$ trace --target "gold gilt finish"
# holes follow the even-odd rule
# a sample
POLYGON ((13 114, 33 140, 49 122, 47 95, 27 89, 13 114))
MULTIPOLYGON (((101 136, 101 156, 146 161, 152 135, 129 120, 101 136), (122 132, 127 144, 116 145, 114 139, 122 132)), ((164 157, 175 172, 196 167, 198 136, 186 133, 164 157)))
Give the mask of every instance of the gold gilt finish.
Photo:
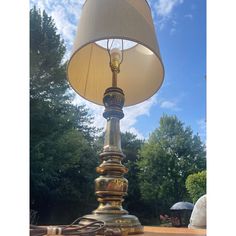
MULTIPOLYGON (((143 234, 143 229, 137 217, 128 214, 128 212, 122 208, 123 197, 127 195, 128 185, 128 180, 123 175, 129 171, 121 162, 125 156, 122 151, 121 146, 120 121, 124 116, 122 109, 124 105, 124 93, 119 87, 109 87, 105 92, 103 101, 105 108, 103 115, 107 120, 103 152, 100 154, 101 162, 100 166, 96 170, 101 176, 95 180, 95 191, 99 205, 97 209, 90 215, 84 216, 86 217, 105 221, 107 228, 122 230, 122 234, 143 234)), ((116 85, 117 81, 116 70, 113 70, 113 86, 116 85)), ((87 222, 83 220, 82 224, 86 224, 87 222)))

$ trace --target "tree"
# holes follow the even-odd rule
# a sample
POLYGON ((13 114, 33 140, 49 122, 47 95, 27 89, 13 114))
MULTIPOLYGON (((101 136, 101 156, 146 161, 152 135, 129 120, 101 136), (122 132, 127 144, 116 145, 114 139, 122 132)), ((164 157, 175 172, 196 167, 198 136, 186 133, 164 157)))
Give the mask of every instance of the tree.
POLYGON ((126 133, 121 133, 121 143, 122 149, 124 153, 126 156, 123 161, 124 165, 129 169, 128 173, 124 177, 128 179, 128 193, 126 197, 125 196, 124 208, 126 209, 133 214, 137 216, 142 223, 142 224, 146 224, 150 223, 150 206, 148 205, 142 200, 141 195, 138 177, 138 165, 137 167, 138 154, 141 148, 144 143, 144 140, 141 140, 137 138, 137 136, 129 132, 124 132, 126 133))
POLYGON ((59 103, 61 102, 61 100, 69 99, 65 92, 68 88, 68 84, 65 79, 66 77, 66 63, 62 63, 63 58, 66 50, 64 43, 59 34, 57 34, 55 24, 52 18, 47 15, 44 10, 41 16, 41 11, 34 6, 30 11, 30 98, 39 99, 42 101, 53 101, 59 103))
POLYGON ((186 188, 191 198, 194 203, 202 196, 205 194, 206 194, 206 171, 200 171, 202 172, 195 173, 188 176, 186 180, 186 188))
POLYGON ((127 163, 130 162, 134 163, 137 159, 138 155, 138 151, 139 151, 144 142, 144 140, 142 140, 138 139, 136 135, 132 133, 128 132, 124 132, 126 133, 121 133, 121 142, 122 150, 126 156, 126 158, 124 158, 123 163, 127 163))
POLYGON ((129 132, 124 132, 126 133, 121 133, 121 143, 122 149, 124 153, 126 156, 123 161, 123 163, 129 170, 125 177, 129 180, 128 187, 128 194, 125 201, 125 208, 126 208, 132 212, 137 212, 140 207, 140 201, 141 197, 140 196, 140 192, 138 183, 138 179, 137 175, 138 171, 136 163, 138 157, 138 153, 143 143, 143 140, 137 139, 137 136, 129 132))
POLYGON ((89 110, 84 106, 77 106, 72 103, 73 97, 68 89, 69 87, 66 78, 66 65, 62 62, 65 51, 65 46, 60 36, 51 17, 48 16, 44 10, 42 13, 34 7, 30 12, 30 192, 31 208, 39 212, 39 223, 63 223, 72 221, 76 217, 81 216, 85 205, 89 207, 87 202, 95 203, 93 183, 96 174, 94 170, 97 165, 98 160, 97 155, 93 147, 93 138, 96 133, 96 129, 91 125, 93 117, 89 114, 89 110), (67 210, 68 214, 61 214, 67 210))
POLYGON ((84 209, 85 205, 89 210, 90 205, 96 206, 94 194, 94 180, 96 176, 95 169, 98 164, 98 159, 96 154, 87 140, 76 130, 71 129, 54 139, 44 139, 35 146, 31 153, 31 206, 40 213, 40 222, 45 224, 52 223, 69 223, 79 216, 85 214, 84 209), (67 210, 68 214, 61 214, 67 210), (68 208, 73 209, 69 212, 68 208))
POLYGON ((139 154, 138 164, 139 172, 138 176, 142 198, 151 204, 155 210, 153 213, 157 218, 159 214, 168 211, 172 204, 179 201, 188 200, 187 192, 185 186, 185 182, 188 175, 205 169, 206 168, 205 151, 205 147, 198 136, 194 135, 190 127, 184 127, 184 124, 174 116, 163 115, 160 120, 160 125, 150 136, 149 140, 143 145, 139 154))

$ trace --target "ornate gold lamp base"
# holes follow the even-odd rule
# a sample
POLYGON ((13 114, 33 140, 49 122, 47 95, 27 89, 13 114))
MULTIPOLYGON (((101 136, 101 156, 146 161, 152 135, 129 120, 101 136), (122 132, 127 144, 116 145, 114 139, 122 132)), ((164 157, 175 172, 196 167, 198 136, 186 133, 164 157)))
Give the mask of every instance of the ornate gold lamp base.
MULTIPOLYGON (((128 185, 128 180, 123 175, 129 171, 121 162, 125 156, 122 151, 121 147, 120 126, 119 122, 124 116, 122 109, 124 104, 124 93, 120 88, 116 87, 106 89, 103 100, 105 108, 103 115, 107 120, 107 123, 103 151, 100 155, 101 160, 101 164, 96 170, 100 175, 95 181, 95 191, 99 205, 97 209, 90 215, 84 217, 104 221, 107 229, 119 229, 125 234, 143 234, 143 229, 137 217, 128 214, 128 212, 122 208, 123 197, 127 195, 128 185)), ((83 225, 89 223, 85 221, 79 222, 83 225)))
MULTIPOLYGON (((144 234, 143 227, 140 223, 137 217, 133 215, 123 215, 103 214, 92 214, 90 215, 83 216, 86 218, 89 218, 101 221, 104 221, 106 225, 106 228, 111 229, 115 229, 113 230, 119 229, 122 233, 123 234, 127 234, 131 235, 138 234, 144 234)), ((89 221, 84 220, 80 222, 83 225, 85 225, 89 223, 89 221)), ((103 233, 102 231, 101 234, 103 233)))

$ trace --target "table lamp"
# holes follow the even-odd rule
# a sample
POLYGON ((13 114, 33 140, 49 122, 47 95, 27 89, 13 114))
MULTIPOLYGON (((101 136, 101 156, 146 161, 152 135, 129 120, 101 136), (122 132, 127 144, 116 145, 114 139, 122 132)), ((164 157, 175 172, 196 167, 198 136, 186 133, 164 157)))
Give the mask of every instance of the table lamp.
POLYGON ((161 86, 164 78, 164 69, 157 41, 150 7, 146 0, 86 0, 83 6, 73 49, 72 55, 68 63, 67 72, 67 78, 72 88, 81 96, 87 100, 99 105, 105 105, 105 110, 103 116, 107 121, 103 151, 100 155, 101 161, 100 165, 96 170, 100 176, 95 181, 95 192, 99 204, 98 208, 86 217, 104 221, 107 227, 113 229, 118 228, 123 230, 130 234, 138 234, 143 233, 143 229, 137 217, 130 215, 122 208, 123 197, 127 195, 128 185, 128 181, 123 176, 129 170, 122 164, 122 160, 125 156, 121 149, 120 121, 124 116, 122 109, 125 106, 130 106, 143 102, 155 94, 161 86))

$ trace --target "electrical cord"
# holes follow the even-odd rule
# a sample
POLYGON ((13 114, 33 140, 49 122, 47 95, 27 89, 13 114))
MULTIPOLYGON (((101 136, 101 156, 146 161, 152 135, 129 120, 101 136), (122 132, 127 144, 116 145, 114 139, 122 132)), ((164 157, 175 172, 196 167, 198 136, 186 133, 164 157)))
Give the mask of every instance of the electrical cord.
POLYGON ((101 230, 105 227, 105 223, 102 221, 98 221, 93 219, 81 217, 77 219, 69 225, 67 226, 40 226, 30 225, 30 236, 36 236, 55 235, 64 235, 83 236, 94 236, 101 230), (83 226, 79 226, 79 221, 80 221, 83 220, 91 221, 92 222, 88 224, 83 226))

